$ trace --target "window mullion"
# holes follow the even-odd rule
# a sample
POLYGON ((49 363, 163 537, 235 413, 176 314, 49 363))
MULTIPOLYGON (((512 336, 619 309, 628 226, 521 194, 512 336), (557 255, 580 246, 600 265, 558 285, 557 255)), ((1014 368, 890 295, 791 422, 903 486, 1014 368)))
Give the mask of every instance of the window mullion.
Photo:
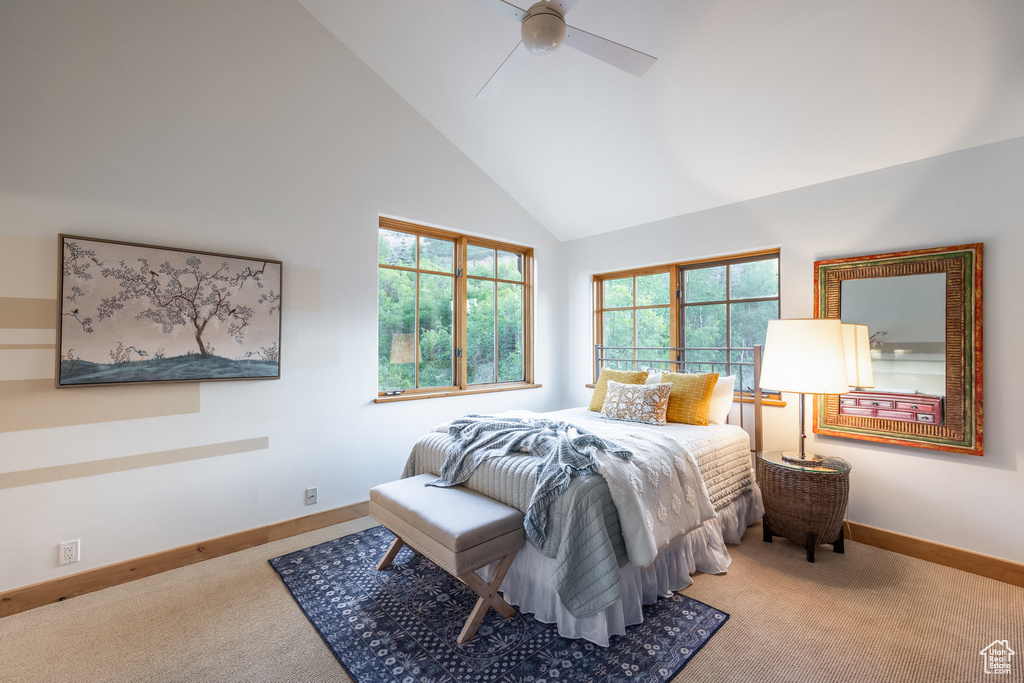
POLYGON ((420 386, 419 374, 420 376, 420 278, 420 274, 417 270, 415 277, 415 294, 416 300, 415 304, 414 325, 414 340, 413 359, 415 371, 414 374, 414 388, 419 390, 420 386))
POLYGON ((731 363, 733 343, 731 321, 731 279, 732 265, 726 265, 726 290, 725 294, 726 332, 726 367, 727 375, 731 367, 731 363))
POLYGON ((637 278, 635 274, 632 278, 632 305, 631 309, 632 313, 633 333, 632 337, 634 348, 632 352, 633 358, 633 371, 637 370, 637 352, 635 348, 638 343, 638 338, 637 329, 638 325, 637 314, 637 278))
MULTIPOLYGON (((593 286, 592 294, 595 312, 593 320, 594 330, 595 344, 599 346, 604 346, 604 328, 603 321, 604 311, 603 288, 603 281, 599 280, 595 280, 593 286)), ((596 367, 599 363, 596 357, 594 361, 595 367, 595 374, 593 378, 593 382, 597 382, 599 373, 596 367)))
POLYGON ((677 371, 681 373, 685 372, 686 352, 686 331, 685 327, 686 313, 685 269, 682 267, 676 268, 678 281, 678 297, 677 301, 678 319, 677 323, 678 339, 677 346, 682 350, 678 352, 678 360, 677 371))
MULTIPOLYGON (((679 341, 679 306, 677 298, 674 306, 670 298, 669 307, 669 324, 670 346, 676 348, 680 346, 679 341)), ((669 273, 670 285, 670 297, 677 296, 677 292, 679 289, 678 269, 670 269, 669 273)), ((676 352, 676 360, 679 360, 678 352, 676 352)), ((675 370, 679 370, 678 364, 675 370)))
MULTIPOLYGON (((494 360, 494 382, 499 382, 498 364, 499 366, 498 347, 498 293, 497 280, 493 281, 493 302, 494 300, 493 313, 494 317, 493 324, 493 334, 494 340, 493 344, 494 360)), ((495 265, 497 269, 497 262, 495 265)))
POLYGON ((457 244, 456 285, 456 298, 454 315, 458 316, 455 325, 457 331, 453 353, 455 353, 456 379, 455 384, 461 389, 466 389, 468 385, 468 355, 467 332, 468 305, 466 261, 467 256, 468 238, 460 237, 457 244), (461 357, 458 355, 456 349, 462 349, 461 357), (461 275, 457 274, 461 271, 461 275))

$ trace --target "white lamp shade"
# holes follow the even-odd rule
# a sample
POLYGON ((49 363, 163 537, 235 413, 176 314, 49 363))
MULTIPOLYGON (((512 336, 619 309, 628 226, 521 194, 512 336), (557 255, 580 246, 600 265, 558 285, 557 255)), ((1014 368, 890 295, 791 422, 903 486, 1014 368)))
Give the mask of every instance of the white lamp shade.
POLYGON ((818 394, 843 394, 849 390, 841 322, 834 319, 797 319, 793 320, 771 320, 768 324, 760 382, 762 388, 788 392, 818 394))
POLYGON ((528 12, 521 25, 521 33, 522 41, 527 50, 536 55, 546 55, 556 50, 562 43, 565 37, 566 27, 564 20, 555 10, 547 7, 534 5, 528 12))
POLYGON ((869 331, 867 325, 842 323, 842 325, 848 380, 851 387, 866 388, 874 387, 873 375, 870 351, 869 331))

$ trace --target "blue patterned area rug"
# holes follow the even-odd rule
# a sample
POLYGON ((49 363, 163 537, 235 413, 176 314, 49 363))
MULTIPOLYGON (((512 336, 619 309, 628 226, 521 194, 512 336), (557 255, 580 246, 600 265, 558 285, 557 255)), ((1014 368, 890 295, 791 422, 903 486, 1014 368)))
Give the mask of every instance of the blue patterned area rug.
POLYGON ((376 527, 270 560, 291 593, 343 667, 357 683, 523 682, 666 681, 680 671, 730 616, 678 593, 644 608, 644 622, 628 628, 626 635, 613 637, 607 649, 582 640, 560 638, 554 625, 539 623, 532 616, 518 614, 506 620, 490 609, 475 637, 460 647, 455 640, 476 599, 475 593, 422 556, 403 549, 390 569, 378 573, 375 567, 394 538, 384 527, 376 527))

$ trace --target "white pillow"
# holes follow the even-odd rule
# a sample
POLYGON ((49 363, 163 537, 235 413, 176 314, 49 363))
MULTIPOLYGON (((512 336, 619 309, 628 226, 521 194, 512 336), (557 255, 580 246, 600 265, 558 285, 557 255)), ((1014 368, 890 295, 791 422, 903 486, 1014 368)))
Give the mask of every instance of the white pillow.
POLYGON ((736 376, 718 377, 711 399, 708 415, 708 424, 726 424, 733 404, 736 376))
POLYGON ((661 383, 662 370, 655 370, 651 369, 646 380, 645 384, 657 384, 661 383))

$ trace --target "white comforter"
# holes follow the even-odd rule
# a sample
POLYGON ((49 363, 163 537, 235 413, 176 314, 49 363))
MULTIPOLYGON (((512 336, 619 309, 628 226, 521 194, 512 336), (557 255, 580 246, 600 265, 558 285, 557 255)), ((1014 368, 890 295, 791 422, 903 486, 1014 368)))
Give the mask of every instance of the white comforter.
MULTIPOLYGON (((606 481, 617 509, 630 564, 640 567, 651 565, 658 553, 674 540, 699 527, 706 521, 715 518, 716 514, 698 467, 692 448, 699 448, 704 443, 693 443, 692 434, 687 429, 688 443, 684 446, 679 437, 679 425, 666 425, 663 429, 635 423, 609 420, 583 407, 543 414, 545 418, 562 420, 580 426, 633 452, 635 461, 627 462, 598 452, 599 473, 606 481)), ((509 411, 507 415, 519 417, 541 417, 538 413, 527 411, 509 411)), ((708 432, 706 438, 709 442, 721 437, 715 429, 701 428, 708 432)), ((446 431, 447 425, 439 425, 434 431, 446 431)))

